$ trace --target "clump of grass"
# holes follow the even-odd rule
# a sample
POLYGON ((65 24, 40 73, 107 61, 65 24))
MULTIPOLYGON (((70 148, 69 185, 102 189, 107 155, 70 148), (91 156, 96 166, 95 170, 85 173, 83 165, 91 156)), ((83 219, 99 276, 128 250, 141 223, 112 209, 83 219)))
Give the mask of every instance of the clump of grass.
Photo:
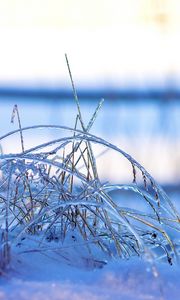
POLYGON ((54 125, 36 125, 22 128, 17 104, 13 109, 12 122, 17 115, 19 128, 0 137, 0 142, 19 133, 21 146, 21 153, 0 153, 1 177, 0 188, 1 234, 0 265, 1 271, 9 265, 12 251, 18 254, 34 252, 39 252, 43 254, 52 253, 61 256, 66 254, 66 261, 70 261, 67 255, 67 250, 77 247, 86 251, 86 255, 90 257, 95 267, 102 267, 108 257, 115 257, 128 258, 135 255, 140 256, 156 253, 153 257, 158 259, 166 257, 167 261, 171 264, 178 254, 177 246, 171 237, 173 231, 179 232, 180 217, 176 209, 164 191, 147 171, 134 159, 128 154, 119 148, 101 138, 91 134, 90 130, 104 101, 101 100, 87 126, 83 120, 79 101, 72 77, 67 57, 66 59, 78 112, 76 118, 74 128, 54 125), (99 176, 93 149, 94 144, 100 145, 117 153, 128 161, 130 170, 132 174, 132 184, 120 184, 113 185, 109 183, 103 184, 99 176), (24 132, 34 132, 39 129, 43 130, 48 129, 57 130, 57 138, 30 148, 25 149, 24 132), (130 191, 140 196, 149 208, 149 212, 145 212, 129 207, 121 207, 118 197, 113 198, 113 191, 120 193, 130 191))

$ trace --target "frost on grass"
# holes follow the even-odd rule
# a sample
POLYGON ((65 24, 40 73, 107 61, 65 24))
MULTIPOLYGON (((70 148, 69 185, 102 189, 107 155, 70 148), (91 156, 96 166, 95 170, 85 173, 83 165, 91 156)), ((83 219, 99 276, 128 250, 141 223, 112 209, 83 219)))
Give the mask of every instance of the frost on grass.
POLYGON ((24 253, 36 252, 62 260, 68 264, 93 268, 102 268, 111 257, 129 258, 133 256, 143 256, 147 259, 166 259, 171 265, 177 257, 179 249, 179 241, 174 240, 174 232, 179 232, 179 214, 164 191, 147 171, 136 160, 119 148, 97 136, 91 135, 90 130, 104 101, 100 102, 88 124, 84 124, 75 88, 71 77, 74 95, 78 111, 74 128, 54 125, 36 125, 22 128, 17 106, 14 107, 12 121, 17 116, 19 128, 0 137, 0 143, 18 133, 21 146, 21 151, 17 153, 5 153, 1 152, 0 157, 1 172, 0 191, 0 218, 1 230, 0 269, 5 269, 9 264, 13 255, 20 256, 24 253), (118 183, 120 184, 103 183, 99 177, 96 159, 93 153, 93 146, 97 144, 122 156, 128 161, 132 180, 129 184, 118 183), (57 138, 30 148, 25 148, 24 134, 29 132, 35 134, 38 129, 43 130, 47 129, 55 131, 57 138), (141 197, 149 209, 144 211, 133 208, 128 207, 128 200, 126 207, 121 206, 121 201, 117 199, 122 192, 125 198, 125 192, 132 192, 141 197))

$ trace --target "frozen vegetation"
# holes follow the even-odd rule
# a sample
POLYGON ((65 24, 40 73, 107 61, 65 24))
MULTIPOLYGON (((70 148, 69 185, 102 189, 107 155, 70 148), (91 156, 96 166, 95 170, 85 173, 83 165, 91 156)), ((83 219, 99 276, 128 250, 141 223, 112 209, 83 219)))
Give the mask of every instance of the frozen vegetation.
POLYGON ((89 123, 85 124, 81 114, 80 105, 69 68, 73 90, 78 112, 76 118, 74 128, 57 125, 35 125, 23 128, 17 106, 13 108, 12 123, 17 118, 19 128, 0 137, 0 143, 7 139, 11 142, 12 137, 17 136, 21 148, 18 153, 1 153, 1 180, 0 184, 1 236, 0 260, 1 280, 0 299, 122 299, 171 299, 178 299, 178 289, 177 278, 180 273, 178 268, 179 244, 178 238, 180 217, 176 208, 167 195, 145 168, 124 151, 102 139, 91 134, 90 130, 102 105, 102 100, 98 105, 89 123), (104 151, 112 151, 127 160, 132 181, 128 184, 118 183, 102 182, 99 176, 97 161, 102 160, 104 151), (56 131, 57 138, 26 148, 25 135, 34 135, 41 130, 42 136, 46 130, 56 131), (104 149, 96 158, 93 149, 98 146, 104 149), (129 197, 134 200, 129 206, 129 197))

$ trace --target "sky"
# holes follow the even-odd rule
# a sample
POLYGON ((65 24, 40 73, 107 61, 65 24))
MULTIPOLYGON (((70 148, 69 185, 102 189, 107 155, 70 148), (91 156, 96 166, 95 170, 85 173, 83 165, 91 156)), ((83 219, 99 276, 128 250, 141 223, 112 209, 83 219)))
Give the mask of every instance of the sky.
POLYGON ((68 54, 74 78, 79 86, 125 87, 130 85, 132 86, 165 85, 172 77, 174 82, 178 82, 180 73, 180 62, 179 58, 180 48, 179 36, 180 30, 180 1, 176 0, 100 0, 96 1, 92 0, 64 0, 0 0, 0 36, 1 40, 0 57, 0 84, 16 85, 20 84, 47 85, 52 86, 62 84, 66 85, 68 75, 64 55, 68 54))

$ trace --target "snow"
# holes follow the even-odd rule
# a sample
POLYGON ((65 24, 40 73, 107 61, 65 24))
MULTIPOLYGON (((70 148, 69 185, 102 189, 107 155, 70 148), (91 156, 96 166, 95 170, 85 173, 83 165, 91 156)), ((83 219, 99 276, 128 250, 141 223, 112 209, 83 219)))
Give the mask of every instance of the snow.
POLYGON ((104 300, 117 299, 125 300, 138 299, 149 299, 179 300, 179 284, 178 279, 180 275, 180 270, 178 265, 171 266, 167 264, 162 263, 151 266, 140 258, 135 258, 127 260, 114 259, 102 268, 87 268, 86 265, 79 267, 68 266, 44 255, 36 253, 31 254, 27 253, 19 257, 13 257, 10 270, 5 275, 1 277, 0 288, 0 299, 5 300, 12 300, 16 299, 23 300, 29 299, 34 300, 38 300, 42 299, 49 300, 82 300, 86 299, 97 300, 106 299, 104 300))

